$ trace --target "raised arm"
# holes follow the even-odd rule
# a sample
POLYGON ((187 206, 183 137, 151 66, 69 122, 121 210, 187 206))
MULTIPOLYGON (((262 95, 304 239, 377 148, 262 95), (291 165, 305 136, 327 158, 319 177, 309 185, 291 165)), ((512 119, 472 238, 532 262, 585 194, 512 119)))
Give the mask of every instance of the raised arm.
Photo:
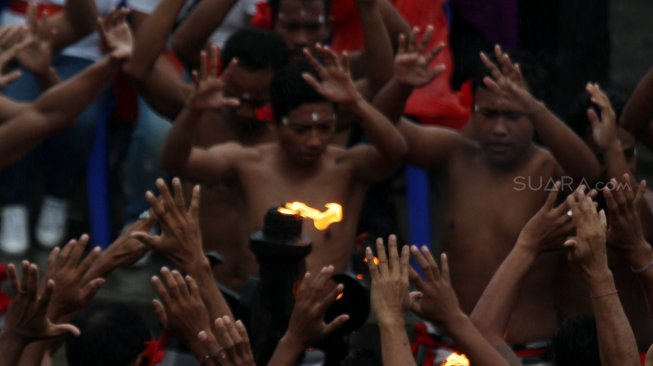
MULTIPOLYGON (((161 166, 167 171, 201 183, 213 183, 233 173, 235 160, 243 153, 243 147, 235 143, 221 145, 208 150, 201 148, 193 147, 195 133, 201 114, 206 110, 217 110, 238 105, 239 101, 233 98, 226 98, 223 93, 223 79, 215 77, 218 63, 217 48, 212 46, 210 59, 203 50, 202 57, 202 66, 199 73, 193 73, 195 87, 184 108, 173 124, 168 134, 161 153, 161 166)), ((230 73, 236 61, 233 61, 223 74, 222 78, 230 73)))
POLYGON ((628 166, 623 151, 621 144, 617 136, 617 125, 616 116, 609 99, 607 95, 600 90, 598 84, 594 84, 588 83, 586 90, 590 94, 592 102, 598 106, 600 115, 591 107, 587 112, 592 129, 592 136, 595 143, 600 150, 605 162, 605 166, 608 178, 621 177, 629 172, 628 166))
POLYGON ((198 68, 200 59, 199 55, 201 51, 205 46, 212 32, 219 27, 229 12, 237 2, 237 0, 204 0, 199 3, 176 32, 174 38, 172 47, 175 52, 186 65, 191 68, 198 68))
POLYGON ((554 189, 550 192, 544 205, 529 221, 522 230, 514 247, 500 266, 488 284, 471 314, 472 319, 481 332, 498 351, 513 365, 521 364, 506 343, 503 336, 520 291, 524 278, 534 263, 541 250, 548 245, 556 245, 560 248, 564 239, 574 227, 567 213, 568 209, 567 204, 563 203, 555 208, 554 204, 561 185, 557 182, 554 189))
POLYGON ((157 179, 156 186, 160 193, 158 198, 148 191, 146 197, 152 208, 151 212, 159 219, 163 232, 160 236, 154 236, 144 232, 133 233, 132 237, 137 239, 149 247, 160 252, 173 260, 180 270, 192 277, 203 290, 201 295, 211 320, 226 315, 233 316, 224 298, 219 291, 208 260, 204 254, 201 235, 200 234, 198 216, 200 191, 199 186, 194 186, 190 206, 186 209, 180 179, 173 178, 174 198, 163 179, 157 179))
POLYGON ((390 38, 385 26, 381 10, 381 0, 357 0, 356 3, 359 12, 365 47, 361 55, 352 60, 352 70, 360 70, 361 72, 358 76, 356 71, 352 72, 355 78, 363 78, 368 81, 371 89, 371 95, 375 95, 377 91, 381 89, 392 76, 393 71, 392 68, 393 50, 390 38))
POLYGON ((436 324, 451 336, 473 365, 508 365, 499 352, 491 346, 460 307, 459 303, 450 281, 448 260, 445 253, 441 254, 441 270, 432 256, 428 247, 424 246, 420 250, 415 246, 411 246, 411 252, 424 273, 425 281, 420 278, 419 274, 410 268, 411 279, 422 293, 422 297, 411 306, 411 310, 420 317, 436 324))
POLYGON ((32 264, 27 261, 22 261, 23 276, 20 280, 16 268, 12 263, 8 267, 8 274, 15 297, 6 315, 3 329, 0 333, 0 366, 12 366, 17 365, 22 351, 28 344, 37 340, 53 338, 68 333, 79 335, 79 329, 71 324, 53 324, 47 316, 47 310, 55 284, 53 280, 47 280, 44 286, 44 291, 39 296, 39 274, 37 264, 32 264))
POLYGON ((38 99, 20 110, 20 112, 0 127, 0 156, 0 166, 5 166, 17 160, 46 137, 53 132, 69 126, 77 115, 83 111, 100 93, 111 80, 114 74, 131 55, 131 36, 124 20, 125 13, 117 9, 100 22, 100 27, 104 35, 111 40, 110 54, 101 60, 92 65, 73 78, 59 84, 43 93, 38 99), (112 19, 109 24, 105 19, 112 19))
POLYGON ((57 35, 53 40, 52 48, 55 53, 83 38, 94 31, 98 14, 95 2, 94 0, 65 0, 64 11, 53 16, 47 17, 48 28, 56 30, 57 35))
POLYGON ((42 90, 46 90, 50 87, 58 83, 60 79, 55 69, 51 65, 52 48, 53 40, 56 36, 56 30, 50 29, 46 18, 38 19, 38 5, 35 3, 29 3, 27 11, 27 26, 26 39, 29 45, 17 55, 16 60, 22 68, 31 73, 34 77, 42 90))
POLYGON ((399 132, 386 117, 364 99, 357 91, 351 79, 347 57, 342 57, 343 63, 334 52, 319 45, 316 50, 325 61, 325 67, 321 64, 306 50, 306 56, 316 70, 321 79, 320 83, 308 74, 303 74, 304 79, 318 92, 333 102, 345 105, 350 110, 354 112, 360 119, 359 123, 366 134, 372 142, 374 146, 357 146, 349 151, 349 156, 357 167, 356 171, 362 181, 374 181, 384 178, 397 168, 407 150, 406 142, 399 132))
POLYGON ((494 47, 499 66, 495 65, 485 54, 481 52, 481 59, 491 72, 493 78, 487 77, 483 80, 488 89, 495 93, 516 101, 528 117, 544 144, 551 152, 566 174, 570 175, 577 182, 583 180, 592 181, 598 178, 600 171, 598 160, 587 145, 567 126, 540 101, 531 94, 522 76, 519 65, 513 63, 508 55, 498 45, 494 47))
POLYGON ((646 188, 646 181, 641 181, 636 191, 632 186, 633 180, 630 176, 624 175, 618 182, 615 178, 610 181, 611 190, 606 187, 603 192, 608 210, 609 227, 608 234, 608 243, 622 255, 631 264, 631 269, 637 276, 647 301, 650 314, 653 316, 653 250, 644 237, 643 226, 651 223, 642 223, 641 218, 641 207, 646 204, 643 198, 646 188))
POLYGON ((312 346, 321 339, 339 328, 349 319, 348 315, 341 315, 334 319, 328 325, 324 321, 324 315, 331 305, 336 301, 338 293, 342 292, 344 287, 341 283, 335 287, 329 286, 330 277, 333 273, 334 266, 323 267, 320 272, 316 274, 306 273, 299 287, 293 309, 286 332, 280 340, 267 366, 276 366, 295 365, 300 361, 306 347, 312 346))
POLYGON ((398 121, 403 114, 406 102, 414 89, 425 86, 445 70, 445 64, 439 64, 431 67, 431 64, 443 48, 443 44, 427 49, 434 30, 433 26, 428 26, 423 35, 419 37, 419 28, 412 28, 408 40, 404 34, 399 35, 398 47, 394 62, 394 73, 392 77, 375 97, 373 103, 382 112, 394 123, 398 121))
POLYGON ((653 147, 653 103, 650 102, 653 97, 653 69, 652 67, 641 80, 624 108, 621 116, 620 125, 647 145, 649 149, 653 147))
POLYGON ((391 234, 388 240, 388 257, 382 239, 378 238, 376 242, 378 260, 379 264, 375 264, 373 252, 370 247, 366 247, 366 254, 371 280, 371 308, 377 320, 380 331, 383 366, 405 366, 416 365, 411 349, 404 322, 404 314, 421 295, 421 293, 415 292, 409 293, 409 260, 410 254, 408 246, 402 246, 401 257, 398 253, 396 236, 391 234))
POLYGON ((621 365, 635 366, 640 364, 639 356, 634 335, 619 299, 612 273, 608 267, 606 244, 606 217, 604 211, 597 212, 593 201, 581 189, 567 197, 567 203, 571 209, 573 222, 576 227, 576 236, 566 241, 565 245, 568 249, 568 259, 579 268, 580 272, 589 288, 591 296, 591 304, 596 323, 601 360, 602 366, 621 365))
POLYGON ((156 60, 165 48, 168 37, 172 30, 178 15, 185 2, 182 0, 162 0, 153 12, 148 15, 138 15, 142 18, 138 23, 135 34, 134 51, 133 57, 123 65, 123 70, 132 78, 138 82, 143 82, 151 70, 156 60))

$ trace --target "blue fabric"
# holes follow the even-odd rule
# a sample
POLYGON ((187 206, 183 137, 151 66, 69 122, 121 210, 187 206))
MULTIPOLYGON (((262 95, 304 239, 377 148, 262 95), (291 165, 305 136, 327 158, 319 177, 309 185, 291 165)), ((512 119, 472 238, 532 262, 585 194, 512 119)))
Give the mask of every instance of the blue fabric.
MULTIPOLYGON (((18 203, 27 204, 30 198, 33 167, 39 158, 44 160, 44 170, 46 182, 45 193, 60 198, 69 199, 78 187, 77 185, 83 175, 86 161, 89 155, 95 132, 95 123, 108 95, 106 91, 95 100, 76 120, 73 127, 53 135, 44 141, 40 147, 12 166, 0 171, 0 198, 4 204, 18 203)), ((23 76, 3 90, 8 97, 16 100, 30 102, 36 99, 40 94, 40 89, 35 79, 27 72, 23 72, 23 76)), ((67 79, 75 75, 93 62, 75 57, 59 55, 54 58, 52 63, 62 79, 67 79)))

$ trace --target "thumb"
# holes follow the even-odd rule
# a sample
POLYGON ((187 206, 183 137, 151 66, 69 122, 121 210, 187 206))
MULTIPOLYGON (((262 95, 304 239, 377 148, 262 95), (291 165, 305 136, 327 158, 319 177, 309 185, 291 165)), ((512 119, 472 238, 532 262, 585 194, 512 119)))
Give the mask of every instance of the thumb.
POLYGON ((138 231, 131 234, 130 237, 137 240, 149 248, 155 249, 155 251, 158 247, 161 241, 159 236, 153 236, 145 232, 138 231))
POLYGON ((55 324, 51 325, 51 330, 50 334, 54 336, 57 336, 62 335, 68 333, 78 336, 81 334, 81 331, 75 326, 71 324, 67 323, 65 324, 55 324))
POLYGON ((333 332, 343 326, 349 319, 350 318, 348 314, 344 314, 339 316, 325 326, 324 330, 324 334, 329 334, 333 332))

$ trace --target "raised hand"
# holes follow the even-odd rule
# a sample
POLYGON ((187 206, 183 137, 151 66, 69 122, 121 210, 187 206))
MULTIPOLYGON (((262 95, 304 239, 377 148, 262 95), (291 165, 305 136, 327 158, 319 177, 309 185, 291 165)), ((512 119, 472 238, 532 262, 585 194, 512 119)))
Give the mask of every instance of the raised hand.
POLYGON ((635 193, 632 185, 633 181, 627 173, 618 181, 612 177, 609 185, 613 188, 604 187, 603 192, 608 210, 608 227, 607 240, 609 245, 619 250, 632 263, 633 261, 637 262, 638 257, 645 260, 648 263, 647 259, 638 254, 642 249, 646 250, 649 246, 645 239, 642 227, 640 214, 644 196, 646 189, 646 181, 641 181, 635 193))
POLYGON ((572 212, 572 218, 573 222, 576 227, 576 233, 575 237, 569 239, 563 244, 568 250, 568 259, 578 267, 585 276, 589 278, 608 270, 606 243, 606 235, 607 219, 604 211, 597 212, 595 205, 591 198, 584 193, 585 187, 582 186, 567 197, 566 201, 572 212))
POLYGON ((11 263, 7 268, 10 281, 15 296, 5 318, 3 333, 7 333, 20 338, 25 342, 54 337, 67 333, 79 335, 79 329, 71 324, 53 324, 47 316, 46 311, 52 298, 55 283, 52 279, 48 279, 40 296, 39 295, 39 276, 37 264, 31 264, 27 261, 22 261, 23 276, 20 280, 15 266, 11 263))
POLYGON ((171 180, 174 191, 174 198, 163 179, 157 179, 156 184, 160 194, 158 198, 151 192, 146 192, 146 198, 151 206, 150 212, 158 219, 162 227, 162 234, 157 236, 144 232, 132 232, 132 237, 140 241, 147 246, 164 254, 183 267, 183 265, 190 265, 199 259, 204 257, 198 217, 200 190, 199 185, 193 188, 190 206, 186 210, 182 186, 178 177, 171 180))
POLYGON ((202 362, 211 361, 214 365, 235 366, 255 366, 254 359, 250 346, 249 340, 246 329, 241 320, 233 322, 229 316, 225 316, 215 320, 214 325, 214 329, 215 337, 212 332, 204 330, 198 333, 198 338, 204 347, 204 356, 199 360, 202 362))
POLYGON ((590 94, 592 102, 597 105, 600 113, 600 118, 594 108, 589 108, 587 112, 592 128, 592 137, 598 148, 602 151, 606 151, 619 142, 617 136, 617 128, 616 115, 612 107, 610 100, 606 94, 600 89, 598 84, 588 83, 585 90, 590 94))
MULTIPOLYGON (((30 40, 27 34, 28 30, 26 26, 22 25, 10 25, 6 26, 0 27, 0 73, 4 71, 8 62, 14 59, 19 52, 29 45, 30 40)), ((3 88, 20 77, 21 75, 20 71, 15 70, 5 74, 0 74, 0 88, 3 88)))
POLYGON ((50 71, 52 52, 52 37, 56 35, 56 30, 50 28, 44 18, 38 19, 38 7, 36 3, 29 3, 27 13, 27 32, 26 36, 27 46, 17 54, 16 59, 21 66, 28 71, 36 75, 47 75, 50 71))
POLYGON ((508 54, 502 51, 501 46, 495 45, 495 55, 500 65, 495 65, 488 57, 485 53, 481 52, 480 57, 482 61, 491 73, 492 77, 486 77, 482 80, 489 90, 497 94, 516 101, 524 109, 524 113, 528 115, 532 114, 542 104, 534 98, 530 92, 521 72, 520 66, 512 62, 508 54))
POLYGON ((240 105, 240 101, 236 98, 227 98, 224 94, 224 87, 223 78, 230 74, 239 62, 234 57, 220 78, 216 75, 218 74, 219 60, 218 49, 216 45, 212 44, 209 49, 209 53, 202 51, 200 55, 200 71, 194 70, 193 73, 194 90, 190 97, 189 102, 191 107, 197 110, 213 109, 218 110, 224 108, 236 107, 240 105))
POLYGON ((52 298, 48 313, 53 319, 71 319, 88 304, 104 282, 104 278, 85 278, 94 263, 100 255, 100 247, 96 247, 80 262, 89 240, 88 235, 84 234, 77 240, 70 240, 61 251, 58 247, 53 249, 48 259, 48 267, 45 275, 46 279, 54 281, 57 285, 52 294, 52 298))
POLYGON ((323 59, 324 64, 323 66, 307 48, 304 51, 305 56, 316 71, 321 81, 318 81, 311 75, 305 72, 302 76, 306 82, 312 86, 316 91, 332 102, 346 104, 353 104, 362 97, 356 89, 351 77, 350 72, 349 58, 346 53, 341 58, 333 51, 327 47, 318 44, 315 48, 315 52, 323 59))
POLYGON ((464 315, 461 309, 456 295, 451 284, 449 272, 448 260, 446 254, 441 254, 441 270, 427 247, 423 246, 420 251, 416 246, 411 246, 411 253, 421 268, 425 280, 422 280, 416 271, 410 268, 410 275, 411 279, 415 285, 421 292, 421 298, 412 304, 410 308, 417 315, 427 320, 445 325, 455 321, 464 315))
POLYGON ((333 266, 322 267, 320 272, 316 274, 306 273, 304 278, 301 283, 298 291, 286 334, 294 337, 301 342, 304 347, 309 346, 323 337, 339 328, 349 319, 348 315, 341 315, 327 324, 324 321, 324 315, 327 310, 336 300, 337 296, 343 289, 343 285, 339 284, 334 287, 331 282, 330 278, 334 270, 333 266))
POLYGON ((178 335, 189 344, 195 340, 199 331, 210 328, 210 321, 209 316, 201 297, 198 286, 194 279, 189 276, 183 277, 177 270, 171 271, 164 266, 161 270, 161 275, 167 285, 164 285, 160 278, 155 275, 152 279, 152 284, 160 299, 153 300, 155 311, 164 326, 172 333, 178 335))
POLYGON ((374 257, 371 248, 366 248, 366 254, 370 275, 372 280, 371 291, 371 307, 379 322, 403 320, 404 313, 409 309, 412 303, 418 299, 421 294, 417 292, 409 293, 409 259, 410 255, 408 246, 403 246, 400 257, 397 251, 397 240, 395 235, 390 235, 388 239, 388 247, 389 259, 386 255, 385 247, 382 238, 378 238, 376 242, 377 252, 379 263, 378 267, 374 262, 374 257))
POLYGON ((118 9, 114 9, 104 17, 98 20, 98 26, 103 43, 107 49, 111 59, 115 62, 124 62, 132 56, 134 43, 133 36, 129 27, 126 21, 126 17, 130 11, 128 8, 122 8, 118 9))
POLYGON ((438 64, 432 67, 431 64, 444 48, 444 44, 441 43, 427 51, 434 29, 430 24, 426 29, 423 35, 419 38, 419 28, 413 28, 408 41, 403 33, 399 37, 398 48, 394 63, 394 74, 396 79, 400 82, 415 87, 421 87, 429 84, 432 80, 443 72, 447 67, 443 64, 438 64))
POLYGON ((517 245, 521 245, 538 253, 542 250, 550 248, 560 249, 564 240, 574 228, 574 224, 568 214, 569 207, 566 201, 555 207, 555 202, 561 187, 559 180, 550 191, 544 204, 527 223, 523 228, 518 239, 517 245))

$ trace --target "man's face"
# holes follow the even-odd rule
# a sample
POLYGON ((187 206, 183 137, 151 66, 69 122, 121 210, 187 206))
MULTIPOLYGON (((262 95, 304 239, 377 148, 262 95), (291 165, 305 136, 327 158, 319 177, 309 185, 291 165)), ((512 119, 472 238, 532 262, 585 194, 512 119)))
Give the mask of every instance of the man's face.
POLYGON ((232 97, 240 99, 240 106, 229 110, 229 114, 237 124, 248 125, 258 125, 265 121, 256 120, 256 109, 264 106, 269 103, 269 88, 274 75, 271 70, 250 71, 240 66, 236 66, 224 77, 224 92, 226 97, 232 97))
POLYGON ((321 157, 331 140, 334 134, 335 128, 335 112, 333 106, 329 103, 324 102, 320 103, 314 103, 304 104, 288 113, 279 123, 278 127, 279 133, 279 141, 282 147, 294 161, 301 165, 306 165, 317 162, 321 157))
POLYGON ((475 134, 482 150, 489 162, 498 165, 509 165, 515 163, 527 150, 532 144, 532 139, 534 131, 533 127, 521 108, 514 102, 506 98, 498 96, 487 90, 480 88, 476 92, 476 102, 471 119, 475 134))
POLYGON ((328 35, 329 31, 328 19, 325 15, 324 2, 321 0, 280 0, 279 10, 274 26, 274 30, 278 32, 284 39, 289 49, 292 59, 296 60, 304 58, 303 53, 303 48, 312 48, 316 43, 320 43, 324 41, 328 35))

